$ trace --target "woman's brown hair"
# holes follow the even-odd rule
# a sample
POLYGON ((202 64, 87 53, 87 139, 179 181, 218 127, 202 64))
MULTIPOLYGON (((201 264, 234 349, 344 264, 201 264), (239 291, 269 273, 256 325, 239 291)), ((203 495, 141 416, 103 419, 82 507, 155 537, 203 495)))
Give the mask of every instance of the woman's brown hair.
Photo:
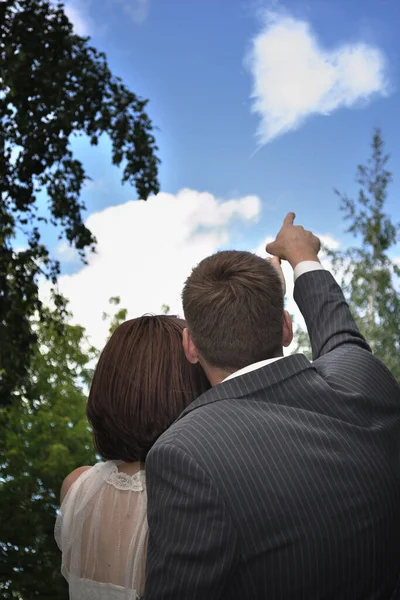
POLYGON ((144 461, 149 450, 156 440, 194 399, 211 387, 200 365, 192 365, 186 360, 182 345, 182 332, 187 323, 177 317, 163 316, 145 316, 125 322, 116 329, 107 343, 99 359, 92 382, 87 405, 87 415, 93 429, 95 447, 104 460, 122 460, 127 462, 144 461))

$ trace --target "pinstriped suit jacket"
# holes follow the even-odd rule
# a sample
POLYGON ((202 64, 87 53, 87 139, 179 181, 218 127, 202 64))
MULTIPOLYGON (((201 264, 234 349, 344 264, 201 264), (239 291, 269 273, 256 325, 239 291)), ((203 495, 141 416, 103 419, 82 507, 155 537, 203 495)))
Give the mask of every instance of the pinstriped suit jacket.
POLYGON ((315 271, 300 276, 295 285, 295 299, 305 318, 312 343, 314 362, 310 363, 303 355, 293 355, 218 385, 194 401, 149 452, 147 461, 149 540, 145 600, 329 600, 400 599, 400 388, 385 366, 371 354, 369 347, 357 329, 338 285, 327 271, 315 271))

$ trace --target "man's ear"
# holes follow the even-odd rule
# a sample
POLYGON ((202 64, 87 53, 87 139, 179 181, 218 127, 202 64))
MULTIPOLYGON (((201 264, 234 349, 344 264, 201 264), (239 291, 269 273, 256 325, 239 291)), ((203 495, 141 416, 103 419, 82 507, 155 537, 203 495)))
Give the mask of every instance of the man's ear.
POLYGON ((194 344, 189 328, 184 328, 182 335, 182 341, 185 354, 186 358, 191 364, 195 364, 199 362, 199 358, 197 349, 194 344))
POLYGON ((293 339, 293 327, 291 318, 289 313, 285 309, 284 313, 283 324, 283 342, 282 342, 284 347, 288 347, 291 343, 293 339))

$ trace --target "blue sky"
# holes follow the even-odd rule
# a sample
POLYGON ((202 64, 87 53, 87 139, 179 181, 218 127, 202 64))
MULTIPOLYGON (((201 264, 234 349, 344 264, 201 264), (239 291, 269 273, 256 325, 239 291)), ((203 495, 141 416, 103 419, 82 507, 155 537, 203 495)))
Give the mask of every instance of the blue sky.
MULTIPOLYGON (((99 255, 84 270, 64 245, 57 248, 66 275, 60 286, 71 299, 72 310, 91 332, 101 328, 93 315, 108 297, 119 293, 134 315, 145 309, 157 311, 161 298, 179 311, 179 288, 176 295, 168 285, 179 287, 191 264, 220 247, 259 248, 267 237, 275 235, 285 214, 294 209, 300 223, 345 245, 351 240, 343 233, 344 225, 333 190, 334 186, 356 196, 355 167, 369 156, 373 127, 381 126, 395 177, 386 209, 400 221, 400 121, 398 117, 400 3, 392 0, 366 0, 362 2, 343 0, 288 1, 283 4, 250 0, 72 0, 65 5, 78 33, 91 34, 93 45, 106 52, 112 70, 135 92, 150 99, 148 110, 155 125, 161 165, 160 173, 161 191, 168 196, 133 205, 129 201, 136 199, 135 190, 119 185, 120 172, 111 166, 107 139, 94 149, 81 139, 73 144, 93 181, 84 192, 89 222, 99 239, 99 255), (207 244, 201 238, 195 249, 193 241, 200 226, 210 236, 207 244), (161 252, 167 262, 157 271, 157 252, 161 252), (124 226, 128 213, 134 221, 131 234, 124 226), (201 204, 201 192, 208 192, 213 200, 201 204), (117 271, 120 278, 108 277, 109 269, 117 271), (181 189, 190 190, 184 200, 178 194, 181 189), (82 293, 88 299, 83 310, 82 293), (95 289, 99 304, 93 303, 95 289), (130 283, 118 283, 127 277, 130 283)), ((55 237, 49 233, 48 242, 56 244, 55 237)))

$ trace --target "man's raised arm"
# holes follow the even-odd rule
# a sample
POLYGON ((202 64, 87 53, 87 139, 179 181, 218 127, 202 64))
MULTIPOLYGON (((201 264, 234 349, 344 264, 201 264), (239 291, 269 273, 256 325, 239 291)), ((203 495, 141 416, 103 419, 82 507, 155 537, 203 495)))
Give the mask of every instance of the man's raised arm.
POLYGON ((351 314, 340 287, 331 274, 323 269, 318 258, 320 247, 319 239, 301 226, 294 226, 295 213, 289 213, 286 217, 283 225, 277 236, 275 241, 267 245, 267 252, 289 262, 293 268, 295 281, 294 298, 305 320, 310 338, 314 360, 323 355, 344 344, 354 344, 370 352, 370 348, 358 329, 351 314))

